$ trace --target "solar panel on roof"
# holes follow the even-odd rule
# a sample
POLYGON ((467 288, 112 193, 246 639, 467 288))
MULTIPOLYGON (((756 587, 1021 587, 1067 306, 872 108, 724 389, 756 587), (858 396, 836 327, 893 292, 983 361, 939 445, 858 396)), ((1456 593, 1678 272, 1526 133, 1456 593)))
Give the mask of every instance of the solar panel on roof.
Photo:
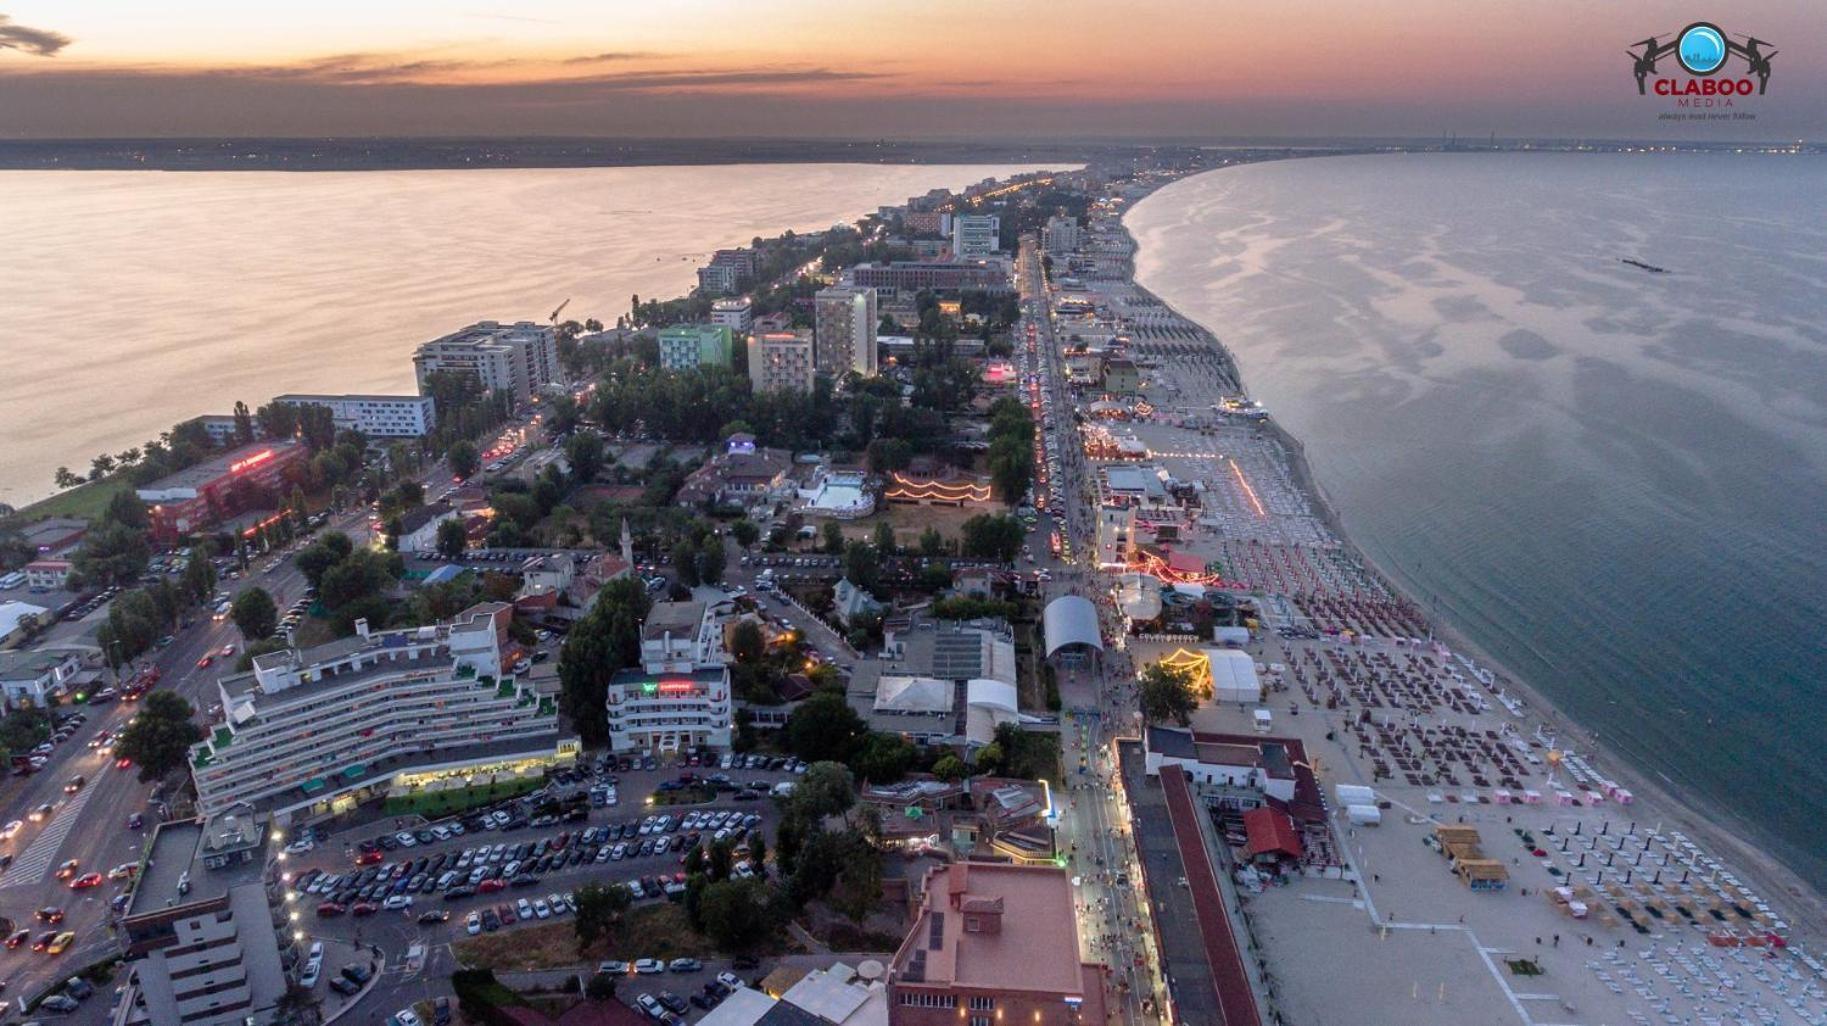
POLYGON ((940 950, 943 946, 945 912, 936 912, 932 914, 929 935, 929 947, 934 950, 940 950))

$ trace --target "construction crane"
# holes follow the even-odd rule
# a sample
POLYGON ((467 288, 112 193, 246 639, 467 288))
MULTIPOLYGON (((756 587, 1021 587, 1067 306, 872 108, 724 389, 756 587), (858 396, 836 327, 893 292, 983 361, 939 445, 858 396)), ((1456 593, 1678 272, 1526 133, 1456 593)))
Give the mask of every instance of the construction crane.
POLYGON ((554 310, 550 316, 550 320, 555 326, 559 316, 572 300, 568 297, 554 310))

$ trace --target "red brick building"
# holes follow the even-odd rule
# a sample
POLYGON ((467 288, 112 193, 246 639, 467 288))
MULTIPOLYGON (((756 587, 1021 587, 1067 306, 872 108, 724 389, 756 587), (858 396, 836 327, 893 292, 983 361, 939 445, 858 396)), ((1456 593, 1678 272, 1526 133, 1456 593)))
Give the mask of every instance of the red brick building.
POLYGON ((153 536, 163 543, 214 526, 220 522, 253 509, 271 509, 291 492, 285 471, 307 458, 308 448, 294 441, 270 441, 244 446, 185 469, 135 490, 140 499, 147 503, 153 536))
POLYGON ((1080 960, 1075 907, 1067 873, 1058 867, 965 861, 937 867, 924 879, 911 931, 896 953, 889 974, 889 1020, 891 1026, 1100 1026, 1106 1021, 1101 965, 1080 960))

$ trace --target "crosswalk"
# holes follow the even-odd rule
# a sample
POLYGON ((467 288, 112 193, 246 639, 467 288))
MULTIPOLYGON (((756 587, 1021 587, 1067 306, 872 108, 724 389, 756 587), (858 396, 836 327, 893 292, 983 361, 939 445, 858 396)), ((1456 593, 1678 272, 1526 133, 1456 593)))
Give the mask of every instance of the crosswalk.
POLYGON ((102 784, 102 779, 113 767, 105 763, 88 786, 57 806, 54 817, 0 879, 0 889, 41 884, 48 874, 62 844, 79 819, 85 806, 102 784))

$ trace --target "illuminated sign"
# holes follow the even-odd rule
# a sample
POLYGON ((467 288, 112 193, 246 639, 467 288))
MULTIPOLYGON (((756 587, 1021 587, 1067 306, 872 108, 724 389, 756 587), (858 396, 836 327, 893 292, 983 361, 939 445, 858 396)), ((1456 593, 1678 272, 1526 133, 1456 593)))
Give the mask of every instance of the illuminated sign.
POLYGON ((269 461, 274 458, 274 450, 268 449, 233 463, 229 468, 229 473, 239 473, 269 461))
POLYGON ((691 682, 664 682, 659 685, 660 694, 676 695, 693 693, 697 691, 697 685, 691 682))

